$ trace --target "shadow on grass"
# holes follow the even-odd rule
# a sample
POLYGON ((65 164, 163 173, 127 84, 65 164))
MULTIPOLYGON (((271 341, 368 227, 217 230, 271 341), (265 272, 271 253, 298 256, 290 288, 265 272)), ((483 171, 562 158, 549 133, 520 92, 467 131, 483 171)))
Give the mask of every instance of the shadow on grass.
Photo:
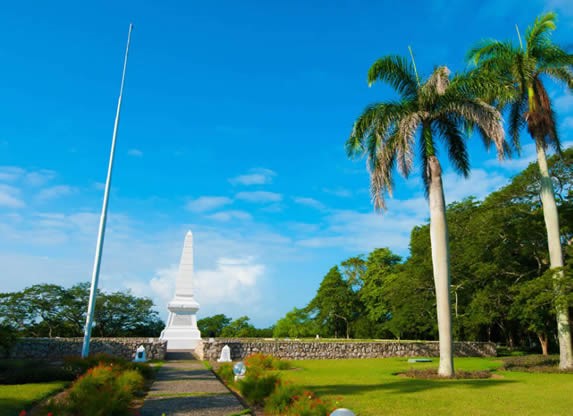
POLYGON ((345 384, 321 386, 308 386, 308 388, 320 395, 344 395, 362 393, 372 391, 389 391, 395 393, 399 393, 406 394, 438 389, 446 389, 451 387, 466 386, 477 389, 490 388, 517 382, 513 380, 487 379, 471 380, 421 380, 405 379, 386 383, 362 385, 354 384, 345 384))
POLYGON ((20 411, 26 409, 28 402, 24 400, 12 399, 0 398, 0 416, 13 416, 18 415, 20 411))

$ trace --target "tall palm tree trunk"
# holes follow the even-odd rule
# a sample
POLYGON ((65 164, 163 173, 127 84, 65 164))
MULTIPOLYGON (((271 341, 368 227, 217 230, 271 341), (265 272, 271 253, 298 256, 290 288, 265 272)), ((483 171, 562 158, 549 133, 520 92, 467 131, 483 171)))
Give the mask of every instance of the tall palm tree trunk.
POLYGON ((450 304, 450 293, 449 258, 445 200, 444 195, 441 174, 441 166, 436 156, 428 156, 428 165, 429 193, 430 219, 430 234, 433 270, 436 294, 439 337, 440 358, 438 374, 444 377, 452 377, 454 374, 453 355, 452 322, 450 304))
MULTIPOLYGON (((563 257, 560 236, 558 212, 555 200, 553 187, 548 168, 545 150, 542 141, 536 140, 537 155, 541 178, 541 199, 543 207, 543 212, 547 233, 550 262, 551 269, 563 267, 563 257)), ((561 282, 565 277, 562 271, 557 271, 553 277, 554 287, 556 298, 556 312, 560 354, 560 368, 565 369, 573 368, 573 351, 570 325, 569 320, 568 302, 564 298, 560 288, 561 282)))

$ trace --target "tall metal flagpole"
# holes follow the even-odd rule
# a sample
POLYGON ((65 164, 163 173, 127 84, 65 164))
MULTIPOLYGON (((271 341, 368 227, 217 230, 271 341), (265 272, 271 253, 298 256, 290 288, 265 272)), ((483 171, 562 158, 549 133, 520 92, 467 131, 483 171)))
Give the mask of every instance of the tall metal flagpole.
POLYGON ((130 24, 125 55, 120 89, 118 102, 112 138, 111 150, 110 155, 107 176, 104 193, 102 210, 100 220, 97 244, 95 254, 87 316, 84 331, 84 337, 82 351, 82 357, 87 357, 89 353, 90 340, 93 322, 101 259, 107 215, 107 209, 111 182, 116 141, 118 129, 124 84, 128 59, 128 55, 133 24, 130 24))

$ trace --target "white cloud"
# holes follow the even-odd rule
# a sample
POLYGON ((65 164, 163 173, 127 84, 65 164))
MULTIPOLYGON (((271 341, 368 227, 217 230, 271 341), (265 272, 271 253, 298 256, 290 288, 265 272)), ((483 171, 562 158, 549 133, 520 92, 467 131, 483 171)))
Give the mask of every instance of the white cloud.
POLYGON ((218 196, 203 196, 196 199, 188 201, 186 205, 186 209, 193 212, 203 212, 213 210, 230 204, 234 201, 228 197, 218 196))
POLYGON ((29 172, 25 175, 24 180, 28 185, 35 186, 42 186, 56 177, 56 173, 51 170, 43 169, 41 170, 29 172))
POLYGON ((12 166, 4 166, 0 167, 0 181, 7 182, 12 182, 21 177, 25 172, 25 170, 21 168, 12 166))
POLYGON ((41 201, 53 200, 54 199, 69 195, 75 192, 75 190, 73 187, 65 185, 57 185, 40 190, 36 196, 37 199, 41 201))
POLYGON ((307 197, 294 197, 293 199, 295 203, 306 206, 314 208, 320 210, 322 210, 326 208, 324 204, 317 200, 313 198, 307 197))
POLYGON ((526 168, 532 162, 536 161, 536 153, 535 144, 531 142, 523 146, 522 147, 520 156, 514 155, 514 157, 510 159, 501 160, 493 159, 487 160, 485 163, 486 166, 502 168, 502 169, 513 172, 516 171, 520 171, 526 168))
POLYGON ((259 168, 254 169, 250 169, 249 173, 237 176, 228 180, 234 185, 258 185, 269 184, 272 182, 272 178, 277 175, 275 172, 269 169, 259 168))
POLYGON ((248 212, 235 210, 230 210, 228 211, 223 211, 212 214, 207 216, 207 218, 214 220, 223 222, 227 222, 235 219, 239 220, 248 221, 252 219, 252 216, 248 212))
POLYGON ((9 182, 13 182, 22 180, 26 185, 35 186, 41 186, 53 179, 57 175, 54 171, 43 169, 35 171, 28 171, 20 167, 12 166, 0 166, 0 181, 9 182))
POLYGON ((335 211, 325 217, 326 227, 308 237, 299 239, 296 244, 304 247, 313 248, 342 248, 346 251, 368 252, 378 247, 389 247, 393 250, 403 254, 407 252, 410 234, 413 227, 424 222, 428 215, 427 203, 424 198, 418 197, 407 200, 399 200, 391 199, 387 200, 388 210, 381 213, 346 210, 335 211))
POLYGON ((260 191, 255 191, 253 192, 240 192, 235 195, 237 199, 249 202, 257 203, 261 203, 278 202, 282 200, 282 195, 277 193, 272 192, 260 191))
POLYGON ((257 299, 259 294, 256 286, 265 271, 265 265, 255 262, 254 258, 250 257, 244 258, 218 258, 215 269, 199 269, 194 277, 194 285, 198 298, 202 302, 210 304, 227 303, 243 305, 247 305, 257 299))
POLYGON ((460 201, 469 196, 476 196, 479 200, 483 198, 493 191, 508 183, 508 177, 493 172, 480 169, 473 169, 469 177, 465 178, 455 173, 451 172, 446 173, 443 177, 444 191, 445 197, 448 204, 455 201, 460 201))
POLYGON ((128 153, 129 156, 140 157, 144 156, 143 155, 143 153, 141 150, 134 148, 133 149, 129 149, 127 153, 128 153))
POLYGON ((25 202, 21 199, 20 195, 20 191, 18 188, 8 185, 0 184, 0 207, 13 208, 21 208, 25 206, 25 202))
POLYGON ((334 195, 340 197, 347 198, 352 196, 352 192, 350 190, 343 188, 332 188, 334 189, 327 188, 323 188, 323 192, 334 195))

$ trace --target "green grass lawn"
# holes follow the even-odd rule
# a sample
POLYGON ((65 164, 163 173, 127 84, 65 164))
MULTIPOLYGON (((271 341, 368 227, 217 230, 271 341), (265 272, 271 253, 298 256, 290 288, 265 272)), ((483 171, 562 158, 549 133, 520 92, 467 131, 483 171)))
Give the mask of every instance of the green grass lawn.
MULTIPOLYGON (((282 371, 283 378, 304 386, 321 396, 339 402, 339 406, 350 408, 359 416, 412 415, 573 415, 573 374, 553 374, 495 371, 495 378, 476 380, 418 380, 397 376, 392 374, 412 368, 437 367, 437 362, 410 364, 404 357, 383 359, 343 360, 313 360, 292 362, 297 370, 282 371)), ((462 358, 455 360, 456 369, 475 370, 496 369, 502 362, 494 359, 462 358)))
POLYGON ((14 385, 0 385, 0 416, 17 416, 21 410, 29 410, 33 404, 50 395, 64 388, 70 382, 53 381, 55 382, 37 383, 14 385))

